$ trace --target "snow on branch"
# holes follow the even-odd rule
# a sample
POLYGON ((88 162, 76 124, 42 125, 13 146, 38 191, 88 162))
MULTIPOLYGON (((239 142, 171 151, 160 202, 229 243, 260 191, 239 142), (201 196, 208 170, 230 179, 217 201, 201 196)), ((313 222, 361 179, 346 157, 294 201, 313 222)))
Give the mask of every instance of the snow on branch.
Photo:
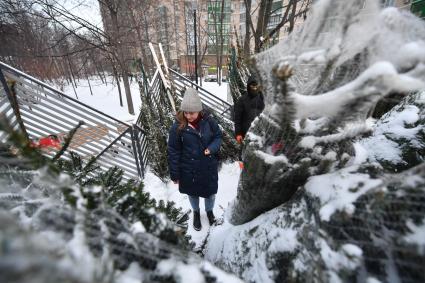
MULTIPOLYGON (((387 62, 378 62, 373 65, 364 72, 355 80, 337 89, 318 95, 302 95, 294 92, 290 94, 295 103, 296 109, 296 118, 300 119, 305 118, 314 118, 335 116, 348 104, 353 100, 362 99, 369 96, 376 96, 373 102, 393 91, 396 91, 405 93, 418 90, 425 88, 425 83, 419 79, 405 74, 398 74, 393 65, 387 62)), ((417 67, 419 77, 425 75, 425 68, 417 67)))

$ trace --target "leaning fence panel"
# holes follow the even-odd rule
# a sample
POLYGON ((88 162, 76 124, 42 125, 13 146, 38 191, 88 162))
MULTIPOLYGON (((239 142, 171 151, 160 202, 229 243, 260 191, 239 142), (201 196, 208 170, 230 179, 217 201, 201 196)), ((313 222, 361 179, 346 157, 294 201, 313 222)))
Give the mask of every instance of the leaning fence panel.
MULTIPOLYGON (((77 100, 72 98, 48 85, 24 73, 0 62, 0 69, 6 80, 12 87, 6 87, 15 101, 18 109, 14 110, 12 103, 6 94, 6 88, 3 84, 0 93, 0 112, 6 116, 13 127, 19 129, 15 111, 18 111, 30 140, 36 141, 50 135, 54 135, 62 142, 66 139, 70 131, 82 120, 83 124, 75 133, 63 158, 69 159, 71 150, 87 161, 90 157, 95 156, 99 165, 104 171, 116 166, 124 171, 124 179, 139 179, 143 176, 147 158, 146 141, 146 137, 141 130, 137 130, 137 142, 133 142, 131 132, 132 126, 84 104, 77 100)), ((53 156, 58 149, 42 150, 48 156, 53 156)), ((5 135, 0 132, 0 140, 5 140, 5 135)))

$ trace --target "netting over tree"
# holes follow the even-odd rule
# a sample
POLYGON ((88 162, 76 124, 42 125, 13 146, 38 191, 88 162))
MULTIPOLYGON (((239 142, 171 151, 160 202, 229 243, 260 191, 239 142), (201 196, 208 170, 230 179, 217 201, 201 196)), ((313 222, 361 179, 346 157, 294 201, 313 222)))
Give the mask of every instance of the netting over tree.
MULTIPOLYGON (((259 187, 265 190, 257 190, 269 209, 281 202, 273 196, 280 193, 282 185, 279 180, 290 183, 284 185, 285 190, 295 191, 309 176, 327 172, 343 166, 354 153, 352 138, 370 133, 371 128, 366 123, 366 119, 378 101, 393 92, 400 92, 406 94, 423 86, 423 69, 421 60, 424 34, 425 28, 422 21, 407 13, 401 12, 394 8, 388 8, 379 13, 379 6, 373 1, 369 1, 367 6, 363 7, 363 1, 353 1, 353 5, 349 10, 343 2, 332 3, 325 1, 318 3, 302 29, 292 34, 288 39, 256 57, 256 67, 261 76, 265 92, 266 108, 261 116, 254 122, 248 135, 245 159, 250 160, 254 171, 258 171, 258 162, 267 164, 269 159, 280 163, 279 166, 271 163, 272 171, 266 170, 267 177, 258 179, 260 183, 255 183, 256 177, 246 178, 248 187, 259 187), (326 161, 326 154, 335 155, 336 163, 326 161), (273 199, 271 204, 266 194, 273 199)), ((258 214, 259 210, 250 216, 244 210, 245 220, 258 214)), ((242 173, 242 183, 245 178, 242 173)), ((246 174, 250 174, 249 167, 246 174)))
POLYGON ((241 54, 241 50, 236 50, 236 48, 232 46, 231 50, 231 54, 228 66, 229 70, 229 75, 228 73, 230 91, 232 98, 233 102, 236 102, 241 96, 246 94, 247 90, 247 83, 250 72, 248 68, 245 64, 243 58, 241 54))
MULTIPOLYGON (((98 177, 90 177, 90 172, 96 171, 96 163, 83 163, 76 155, 69 161, 61 161, 60 169, 26 143, 22 136, 10 130, 2 121, 0 130, 8 132, 11 142, 0 144, 0 221, 1 225, 0 240, 2 247, 0 251, 0 282, 127 282, 133 280, 148 282, 179 282, 189 267, 192 275, 205 281, 220 277, 237 279, 225 274, 189 251, 189 246, 183 229, 168 219, 180 216, 180 212, 174 208, 172 204, 156 203, 148 194, 143 192, 143 185, 131 181, 121 184, 122 173, 115 169, 100 173, 98 177)), ((181 225, 186 222, 180 219, 181 225)))
MULTIPOLYGON (((274 47, 255 57, 255 66, 261 77, 267 107, 253 123, 247 135, 244 151, 245 170, 241 174, 237 197, 229 214, 231 223, 239 226, 226 230, 226 240, 219 252, 206 253, 208 258, 248 280, 257 281, 293 281, 306 282, 341 281, 422 282, 425 276, 420 267, 424 262, 424 242, 419 239, 424 227, 425 217, 424 212, 425 202, 423 154, 424 146, 423 93, 416 92, 425 89, 425 23, 407 12, 391 8, 381 10, 378 1, 350 1, 350 6, 344 1, 317 1, 302 28, 274 47), (375 107, 379 101, 386 102, 388 95, 393 99, 374 116, 382 118, 378 122, 368 118, 380 107, 375 107), (247 248, 238 254, 226 253, 227 247, 233 245, 247 248), (257 268, 264 264, 268 272, 259 276, 257 268), (395 104, 399 104, 382 117, 382 109, 386 112, 395 104)), ((215 248, 221 240, 213 236, 209 238, 215 248)))

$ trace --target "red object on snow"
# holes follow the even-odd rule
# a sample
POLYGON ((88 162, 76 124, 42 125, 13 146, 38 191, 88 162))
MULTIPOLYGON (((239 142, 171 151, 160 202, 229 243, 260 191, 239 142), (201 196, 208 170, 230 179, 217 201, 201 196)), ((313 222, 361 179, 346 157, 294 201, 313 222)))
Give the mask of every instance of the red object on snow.
POLYGON ((49 135, 48 137, 40 138, 37 147, 40 148, 59 148, 57 149, 61 148, 61 143, 59 139, 56 135, 49 135))
POLYGON ((283 149, 283 144, 282 142, 279 142, 272 144, 272 148, 271 149, 274 156, 277 152, 278 151, 282 149, 283 149))

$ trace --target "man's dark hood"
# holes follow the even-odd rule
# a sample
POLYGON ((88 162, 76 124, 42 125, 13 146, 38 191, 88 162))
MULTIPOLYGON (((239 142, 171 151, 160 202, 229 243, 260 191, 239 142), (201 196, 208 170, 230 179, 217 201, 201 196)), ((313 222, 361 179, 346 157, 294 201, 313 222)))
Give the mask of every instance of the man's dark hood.
POLYGON ((249 77, 247 83, 247 87, 248 89, 249 85, 254 84, 258 84, 259 82, 257 76, 253 75, 249 75, 251 76, 249 77))
POLYGON ((249 79, 248 77, 247 86, 247 92, 250 96, 255 95, 259 93, 260 93, 260 91, 257 93, 251 93, 249 86, 252 84, 259 84, 259 81, 257 76, 255 75, 250 75, 249 79))

